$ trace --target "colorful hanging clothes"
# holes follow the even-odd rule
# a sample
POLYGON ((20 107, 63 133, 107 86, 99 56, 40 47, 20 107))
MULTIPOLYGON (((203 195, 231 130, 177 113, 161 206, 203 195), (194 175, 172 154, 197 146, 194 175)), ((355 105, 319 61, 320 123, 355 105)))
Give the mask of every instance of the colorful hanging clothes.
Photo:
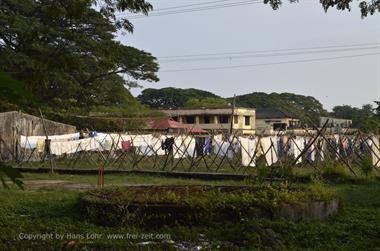
POLYGON ((127 151, 131 149, 132 148, 132 144, 131 140, 127 140, 125 141, 121 141, 122 150, 127 151))
POLYGON ((37 140, 37 150, 39 153, 43 153, 44 152, 45 140, 46 139, 41 139, 41 138, 37 140))

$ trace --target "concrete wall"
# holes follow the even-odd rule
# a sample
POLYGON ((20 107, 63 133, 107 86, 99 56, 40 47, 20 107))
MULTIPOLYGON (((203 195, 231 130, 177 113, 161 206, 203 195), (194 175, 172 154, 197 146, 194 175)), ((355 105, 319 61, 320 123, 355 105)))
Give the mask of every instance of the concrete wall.
MULTIPOLYGON (((29 136, 36 136, 45 135, 41 118, 19 112, 14 111, 12 112, 8 112, 0 113, 0 159, 8 159, 12 156, 11 151, 14 155, 18 151, 17 146, 19 141, 20 135, 29 136)), ((54 135, 67 134, 76 132, 76 127, 69 125, 48 120, 44 120, 46 131, 48 135, 54 135)))

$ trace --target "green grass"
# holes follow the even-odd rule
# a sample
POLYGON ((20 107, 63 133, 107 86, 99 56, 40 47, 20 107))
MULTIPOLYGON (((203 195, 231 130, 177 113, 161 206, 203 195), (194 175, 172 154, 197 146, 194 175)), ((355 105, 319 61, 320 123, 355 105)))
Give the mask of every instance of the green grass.
MULTIPOLYGON (((340 184, 330 185, 342 199, 344 204, 344 210, 337 216, 323 222, 299 223, 294 223, 283 220, 249 219, 242 218, 239 222, 231 223, 216 223, 206 226, 176 226, 144 229, 130 226, 116 228, 97 226, 85 220, 78 212, 76 205, 81 193, 76 191, 38 189, 34 190, 27 188, 23 191, 15 189, 10 190, 0 189, 0 250, 17 250, 29 248, 45 250, 48 246, 54 249, 61 249, 68 246, 80 248, 84 246, 100 250, 113 247, 117 250, 121 249, 148 250, 148 246, 136 246, 135 243, 147 240, 137 239, 112 240, 106 238, 106 234, 117 233, 152 233, 169 234, 174 242, 185 241, 192 243, 202 243, 211 250, 239 250, 243 249, 250 250, 255 249, 259 250, 276 248, 288 250, 380 250, 380 182, 374 181, 369 181, 362 184, 340 184), (30 241, 19 239, 20 233, 45 233, 76 234, 95 233, 102 234, 102 238, 93 240, 89 239, 67 238, 60 240, 53 239, 30 241)), ((106 184, 213 184, 217 185, 226 184, 242 184, 242 182, 232 182, 191 180, 130 175, 106 175, 106 184)), ((95 176, 50 175, 46 174, 25 174, 25 180, 40 180, 49 179, 64 180, 75 183, 87 183, 96 184, 97 180, 95 176)), ((160 244, 159 246, 150 245, 150 250, 169 250, 174 245, 160 244)))
MULTIPOLYGON (((196 179, 164 177, 143 175, 127 174, 109 174, 105 173, 104 180, 105 178, 105 185, 111 186, 116 185, 125 185, 132 184, 130 185, 144 184, 155 185, 159 184, 164 185, 184 185, 191 184, 204 185, 208 184, 213 185, 240 185, 244 184, 244 181, 224 180, 218 181, 211 181, 196 179)), ((24 181, 33 180, 59 180, 66 181, 72 183, 84 183, 96 185, 97 183, 97 175, 81 175, 59 174, 52 174, 42 173, 38 174, 32 173, 24 173, 24 181)))

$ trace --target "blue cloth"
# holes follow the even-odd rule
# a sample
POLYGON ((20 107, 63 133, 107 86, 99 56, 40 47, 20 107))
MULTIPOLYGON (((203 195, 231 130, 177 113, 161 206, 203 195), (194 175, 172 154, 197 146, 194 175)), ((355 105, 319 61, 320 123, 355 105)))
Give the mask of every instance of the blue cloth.
POLYGON ((99 134, 95 131, 93 131, 89 133, 89 137, 93 137, 92 138, 97 136, 99 134))

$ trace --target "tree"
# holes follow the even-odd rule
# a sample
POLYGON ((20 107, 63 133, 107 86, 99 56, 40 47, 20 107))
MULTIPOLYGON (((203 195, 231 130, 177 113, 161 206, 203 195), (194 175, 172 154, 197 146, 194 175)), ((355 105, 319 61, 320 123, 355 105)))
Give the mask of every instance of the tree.
POLYGON ((6 107, 10 110, 17 108, 17 106, 26 106, 30 104, 36 100, 31 93, 26 90, 23 84, 13 79, 9 76, 5 74, 0 71, 0 97, 1 95, 0 103, 0 107, 6 107))
POLYGON ((146 14, 152 9, 151 5, 143 0, 85 0, 81 1, 73 0, 43 0, 39 1, 31 0, 3 0, 0 4, 0 70, 8 73, 16 79, 21 80, 32 93, 40 99, 41 103, 59 109, 58 104, 65 106, 73 106, 85 109, 99 105, 108 104, 120 107, 127 106, 134 101, 127 88, 135 85, 139 80, 158 81, 156 74, 159 68, 155 58, 151 54, 122 44, 114 39, 117 31, 133 32, 133 26, 128 20, 116 18, 115 11, 131 11, 135 13, 141 12, 146 14), (99 8, 93 8, 93 4, 97 4, 99 8))
POLYGON ((190 88, 191 89, 170 88, 155 89, 149 88, 142 91, 141 95, 138 96, 137 99, 139 101, 143 104, 148 106, 152 108, 162 108, 167 109, 184 107, 187 101, 191 99, 195 99, 202 100, 206 98, 222 98, 212 93, 201 90, 190 88))
MULTIPOLYGON (((277 109, 281 111, 288 112, 295 115, 300 118, 301 122, 308 124, 311 122, 315 124, 318 124, 319 117, 327 114, 327 112, 319 101, 313 97, 294 94, 292 93, 272 93, 268 94, 260 92, 253 92, 253 93, 237 96, 236 97, 236 105, 245 107, 266 108, 273 108, 277 109)), ((233 98, 229 98, 230 102, 233 98)))
POLYGON ((375 101, 375 104, 378 106, 375 108, 374 109, 376 117, 380 124, 380 101, 375 101))
MULTIPOLYGON (((23 84, 18 81, 16 81, 9 76, 0 71, 0 94, 3 98, 0 100, 0 104, 6 101, 9 102, 21 104, 26 104, 26 102, 35 100, 31 93, 25 89, 23 84)), ((10 180, 20 188, 23 188, 23 183, 21 179, 23 177, 21 173, 16 169, 12 168, 12 167, 5 164, 0 161, 0 180, 3 187, 8 187, 7 178, 10 180)))
POLYGON ((331 116, 339 118, 349 119, 352 120, 352 126, 359 129, 364 132, 372 132, 376 133, 380 127, 380 121, 377 120, 376 115, 373 111, 374 111, 373 107, 368 104, 361 107, 363 108, 359 108, 348 106, 350 105, 336 106, 334 107, 331 116))
MULTIPOLYGON (((346 10, 350 11, 353 0, 319 0, 322 5, 325 11, 327 12, 327 10, 334 7, 339 10, 346 10)), ((370 1, 360 1, 359 6, 361 13, 362 18, 369 16, 367 15, 372 15, 376 12, 380 12, 380 0, 372 0, 370 1)), ((265 5, 266 4, 270 4, 271 6, 274 10, 278 9, 281 5, 283 1, 281 0, 264 0, 265 5)), ((298 0, 289 0, 292 3, 300 1, 298 0)))
POLYGON ((207 97, 203 99, 191 98, 189 99, 185 102, 184 107, 189 108, 216 108, 225 107, 229 104, 228 103, 225 99, 219 98, 209 97, 207 97))

